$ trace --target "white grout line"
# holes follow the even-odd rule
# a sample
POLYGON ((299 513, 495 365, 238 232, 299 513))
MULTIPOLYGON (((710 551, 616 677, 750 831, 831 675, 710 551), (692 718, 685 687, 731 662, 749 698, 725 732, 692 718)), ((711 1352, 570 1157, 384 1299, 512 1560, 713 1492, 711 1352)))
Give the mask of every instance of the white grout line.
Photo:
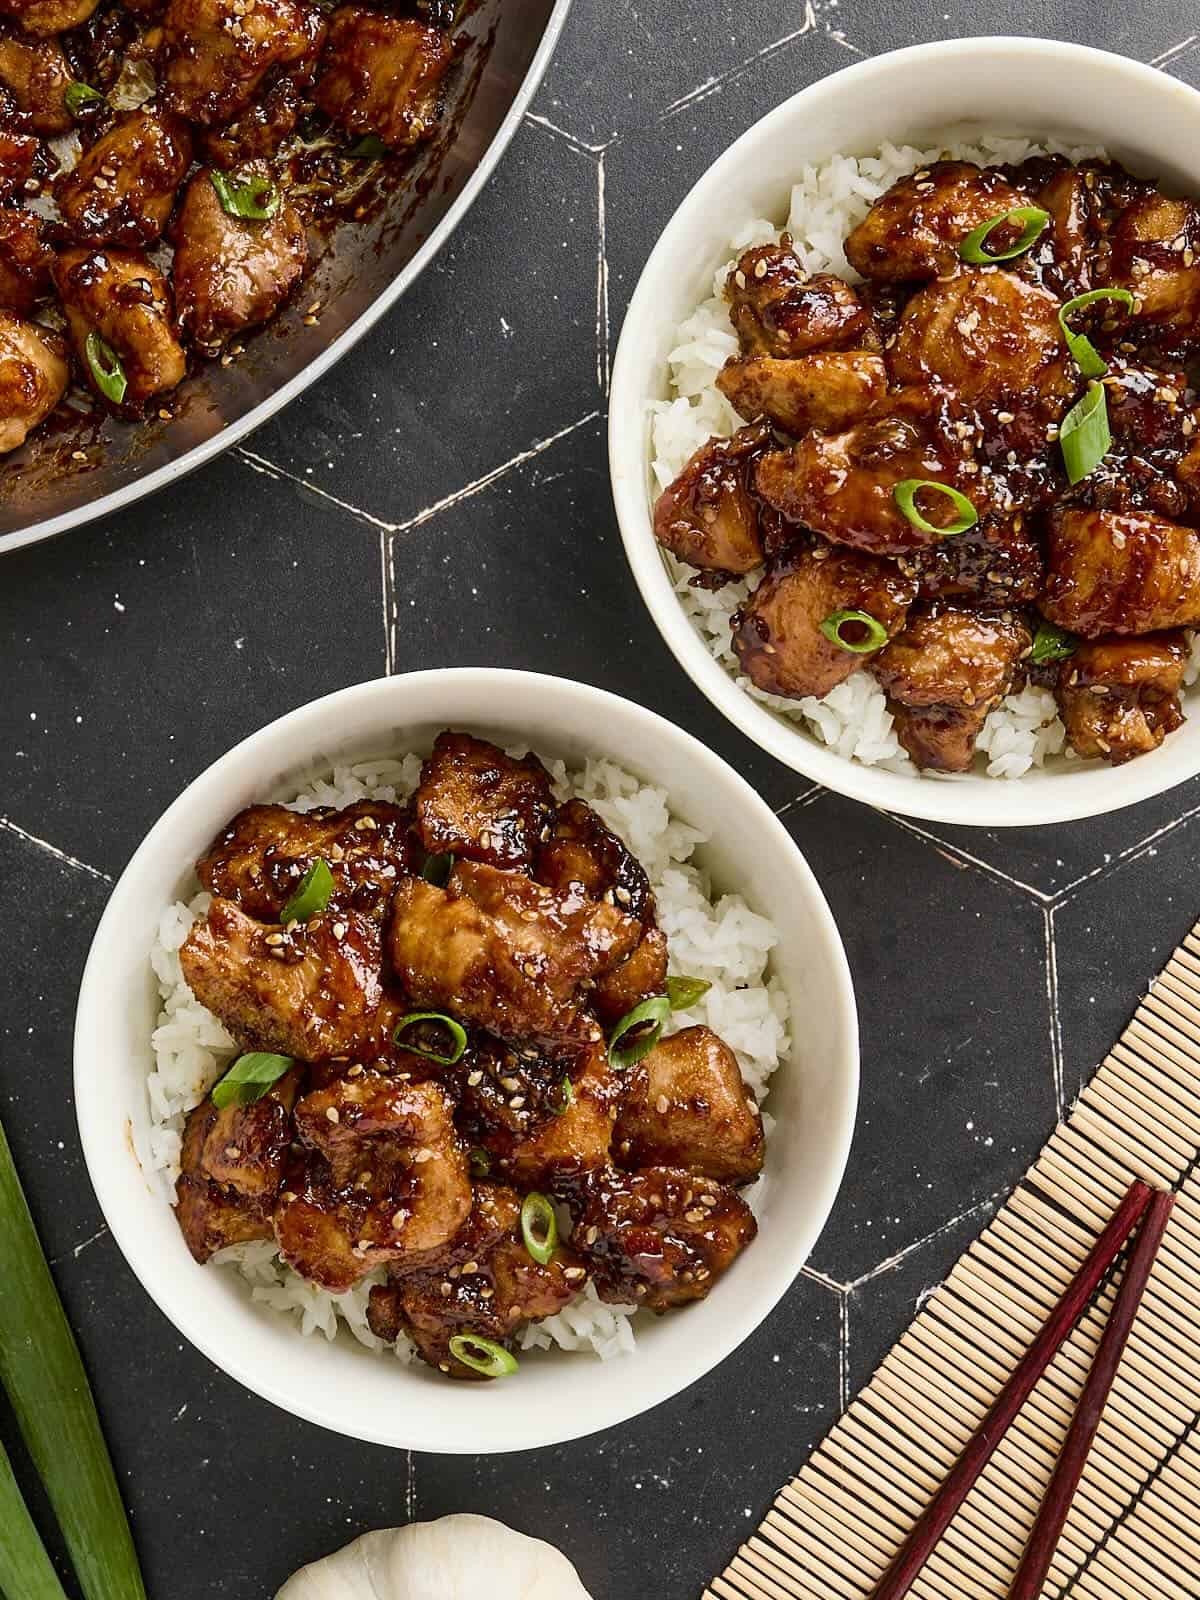
POLYGON ((831 41, 852 54, 859 57, 863 57, 865 53, 850 41, 842 31, 826 28, 826 35, 831 41))
POLYGON ((776 817, 782 818, 792 810, 807 806, 826 792, 820 784, 813 784, 807 789, 787 801, 773 813, 776 817))
POLYGON ((380 530, 390 531, 392 525, 368 512, 345 501, 323 489, 306 478, 284 469, 267 459, 243 447, 237 447, 230 454, 250 468, 270 478, 289 482, 328 502, 354 517, 380 530))
POLYGON ((1109 875, 1125 864, 1136 859, 1153 845, 1193 819, 1200 814, 1200 803, 1178 817, 1162 825, 1143 838, 1128 846, 1107 861, 1083 874, 1069 883, 1051 898, 1056 906, 1061 905, 1081 887, 1101 876, 1109 875))
POLYGON ((1161 68, 1189 49, 1200 41, 1200 34, 1193 34, 1166 49, 1156 56, 1150 59, 1148 65, 1161 68))
POLYGON ((846 1411, 850 1403, 850 1350, 849 1293, 841 1293, 838 1298, 839 1329, 838 1334, 838 1374, 839 1414, 846 1411))
POLYGON ((759 62, 768 59, 787 48, 798 39, 814 31, 817 25, 813 0, 806 0, 801 26, 748 57, 728 70, 705 81, 669 104, 654 120, 661 123, 679 112, 723 90, 726 85, 759 62))
POLYGON ((1059 1008, 1059 993, 1056 946, 1055 906, 1043 907, 1045 973, 1046 991, 1049 1010, 1050 1039, 1053 1079, 1058 1119, 1062 1120, 1067 1114, 1061 1019, 1059 1008))
POLYGON ((618 141, 616 136, 600 144, 590 144, 540 114, 526 112, 525 121, 561 140, 580 153, 590 156, 599 156, 618 141))
POLYGON ((904 1247, 847 1285, 847 1293, 855 1293, 882 1274, 896 1269, 911 1255, 955 1228, 971 1217, 994 1207, 1010 1191, 1006 1189, 997 1192, 963 1210, 918 1239, 904 1247))
POLYGON ((406 1490, 406 1522, 411 1525, 416 1519, 416 1469, 414 1453, 411 1449, 406 1452, 408 1474, 406 1490))
POLYGON ((393 574, 391 558, 390 535, 385 531, 381 531, 379 537, 381 601, 384 637, 385 675, 390 676, 395 672, 393 574))
POLYGON ((838 1295, 843 1295, 847 1289, 847 1285, 840 1283, 806 1263, 800 1270, 800 1275, 805 1277, 838 1295))
MULTIPOLYGON (((107 1235, 109 1230, 106 1226, 101 1226, 95 1233, 74 1247, 69 1252, 71 1259, 77 1259, 93 1244, 107 1235)), ((65 1256, 51 1258, 48 1264, 53 1267, 64 1260, 65 1256)))
POLYGON ((111 884, 113 880, 109 874, 73 856, 51 843, 29 832, 5 816, 0 816, 0 829, 6 830, 27 843, 47 852, 62 864, 89 875, 103 882, 111 884))
POLYGON ((884 816, 896 826, 933 845, 944 858, 961 865, 969 866, 1019 892, 1027 894, 1043 904, 1050 904, 1056 897, 1008 873, 957 845, 943 839, 906 818, 894 813, 879 811, 879 815, 884 816))
POLYGON ((600 410, 593 410, 584 416, 569 424, 554 434, 519 453, 475 481, 445 497, 389 530, 397 534, 405 533, 423 525, 449 508, 480 493, 510 471, 527 463, 569 435, 600 417, 600 410))
POLYGON ((596 335, 597 382, 602 394, 606 399, 609 393, 610 369, 609 274, 607 258, 606 187, 605 157, 601 155, 597 163, 597 195, 598 229, 596 335))

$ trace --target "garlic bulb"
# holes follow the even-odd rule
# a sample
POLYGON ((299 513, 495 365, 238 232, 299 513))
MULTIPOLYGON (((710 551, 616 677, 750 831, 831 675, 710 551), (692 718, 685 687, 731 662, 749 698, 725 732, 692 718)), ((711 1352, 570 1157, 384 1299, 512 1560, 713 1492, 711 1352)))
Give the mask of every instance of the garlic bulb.
POLYGON ((329 1557, 301 1569, 280 1590, 275 1600, 481 1600, 591 1600, 571 1563, 553 1546, 516 1532, 489 1518, 464 1514, 367 1534, 329 1557))

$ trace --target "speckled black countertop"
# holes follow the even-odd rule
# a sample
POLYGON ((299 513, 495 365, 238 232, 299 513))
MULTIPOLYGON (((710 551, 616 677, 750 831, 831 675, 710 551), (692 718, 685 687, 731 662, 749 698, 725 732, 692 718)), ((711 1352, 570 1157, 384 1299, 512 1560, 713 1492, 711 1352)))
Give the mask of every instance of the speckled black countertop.
MULTIPOLYGON (((119 517, 0 561, 0 963, 0 1104, 59 1283, 89 1362, 154 1600, 268 1597, 294 1568, 369 1528, 471 1508, 563 1544, 597 1600, 691 1599, 736 1546, 1032 1157, 1199 908, 1200 780, 1135 809, 1070 828, 991 834, 910 825, 810 788, 741 739, 683 678, 642 609, 623 557, 610 504, 603 431, 610 353, 631 287, 660 225, 705 166, 744 128, 791 92, 859 56, 925 39, 1020 29, 1107 46, 1200 84, 1200 23, 1189 1, 1029 0, 1017 16, 999 0, 708 0, 577 0, 556 61, 498 173, 439 261, 337 370, 234 453, 119 517), (864 1044, 861 1116, 845 1189, 807 1270, 769 1321, 724 1366, 673 1402, 612 1433, 528 1456, 476 1460, 397 1453, 338 1439, 249 1396, 177 1337, 129 1273, 102 1225, 78 1148, 70 1087, 72 1015, 83 958, 112 882, 152 821, 190 779, 238 738, 309 698, 386 671, 484 662, 568 674, 641 700, 699 735, 749 777, 781 812, 819 877, 842 930, 858 989, 864 1044)), ((0 1435, 18 1453, 2 1407, 0 1435)))

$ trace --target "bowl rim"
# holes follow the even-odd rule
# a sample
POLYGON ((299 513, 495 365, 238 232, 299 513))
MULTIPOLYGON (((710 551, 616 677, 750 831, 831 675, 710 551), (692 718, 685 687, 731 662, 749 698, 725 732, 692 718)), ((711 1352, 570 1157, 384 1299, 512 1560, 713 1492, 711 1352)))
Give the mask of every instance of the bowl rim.
MULTIPOLYGON (((118 877, 92 938, 79 989, 73 1041, 73 1078, 77 1127, 89 1177, 106 1224, 129 1269, 168 1321, 221 1371, 286 1412, 334 1432, 384 1446, 454 1454, 497 1454, 554 1445, 619 1425, 658 1406, 708 1374, 761 1326, 795 1281, 829 1219, 845 1173, 856 1121, 860 1076, 859 1028, 853 981, 841 936, 825 896, 799 845, 761 797, 735 769, 685 730, 654 712, 609 691, 546 674, 508 669, 460 667, 393 675, 348 686, 297 707, 245 737, 191 780, 151 827, 118 877), (435 679, 456 686, 463 700, 518 684, 566 696, 582 727, 603 727, 605 711, 631 712, 667 746, 685 747, 701 773, 718 773, 746 805, 748 814, 790 854, 805 897, 809 937, 823 942, 835 978, 827 1000, 845 1056, 831 1085, 829 1162, 806 1228, 789 1235, 781 1228, 772 1250, 777 1269, 754 1302, 730 1300, 719 1337, 685 1346, 667 1381, 644 1398, 636 1396, 636 1384, 620 1387, 618 1401, 600 1418, 580 1425, 565 1411, 500 1442, 440 1438, 435 1429, 407 1426, 403 1407, 380 1409, 379 1422, 347 1427, 316 1384, 289 1383, 244 1357, 240 1347, 226 1348, 190 1310, 186 1288, 172 1285, 138 1230, 138 1212, 126 1204, 119 1174, 133 1149, 127 1136, 117 1146, 104 1136, 98 1111, 105 1089, 88 1062, 97 1014, 109 1008, 108 964, 141 892, 140 878, 184 819, 212 810, 214 830, 222 821, 216 801, 227 774, 237 773, 265 740, 288 741, 297 752, 296 767, 321 746, 308 730, 336 708, 385 705, 400 733, 405 726, 402 702, 410 685, 418 690, 435 679)), ((486 1436, 487 1419, 480 1415, 475 1433, 486 1436)))
POLYGON ((341 334, 287 381, 251 409, 175 459, 87 503, 0 536, 0 556, 61 534, 123 509, 176 482, 238 444, 302 394, 345 356, 400 299, 427 267, 464 218, 495 171, 520 126, 555 53, 573 0, 553 0, 553 8, 528 68, 492 138, 451 206, 396 276, 341 334))
POLYGON ((1054 39, 998 34, 907 46, 841 67, 809 84, 766 112, 732 142, 681 199, 659 234, 634 286, 614 355, 607 434, 611 489, 624 549, 641 597, 665 643, 692 682, 742 734, 789 768, 832 791, 886 811, 927 821, 981 828, 1054 825, 1114 812, 1165 792, 1200 772, 1200 746, 1193 760, 1184 762, 1167 743, 1151 754, 1120 768, 1120 795, 1107 794, 1115 768, 1048 773, 1023 787, 1023 780, 919 777, 869 766, 841 756, 799 726, 790 727, 741 689, 713 655, 684 613, 653 532, 648 499, 644 393, 638 383, 639 345, 662 325, 655 316, 657 283, 680 254, 676 242, 693 216, 708 208, 718 214, 730 180, 747 149, 760 146, 787 129, 801 103, 815 121, 824 100, 867 91, 871 79, 927 67, 931 61, 1014 53, 1051 60, 1069 71, 1072 62, 1119 74, 1149 95, 1175 95, 1200 110, 1200 90, 1116 52, 1054 39), (1022 794, 1036 794, 1037 815, 1023 815, 1013 802, 1022 794))

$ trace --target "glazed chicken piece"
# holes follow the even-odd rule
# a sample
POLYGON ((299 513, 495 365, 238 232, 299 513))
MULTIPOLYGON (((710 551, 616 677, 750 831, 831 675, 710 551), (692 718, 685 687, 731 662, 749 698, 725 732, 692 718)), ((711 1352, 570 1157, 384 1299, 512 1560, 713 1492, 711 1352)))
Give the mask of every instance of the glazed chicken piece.
POLYGON ((0 84, 8 90, 20 111, 28 117, 32 131, 44 137, 69 131, 73 125, 73 119, 65 104, 65 91, 74 80, 74 75, 58 42, 50 38, 28 39, 14 33, 0 33, 0 84))
POLYGON ((8 452, 23 444, 29 432, 40 424, 57 405, 67 387, 69 372, 64 341, 57 333, 5 310, 0 310, 0 453, 8 452))
POLYGON ((163 234, 176 194, 192 159, 193 140, 189 128, 180 118, 148 111, 137 111, 128 115, 85 152, 77 166, 57 180, 56 196, 65 224, 80 243, 124 245, 133 248, 150 245, 163 234))
POLYGON ((620 1166, 633 1170, 658 1166, 682 1169, 694 1175, 728 1184, 742 1184, 756 1177, 763 1164, 764 1134, 757 1102, 742 1078, 735 1053, 707 1026, 692 1026, 661 1040, 641 1061, 623 1075, 621 1105, 613 1137, 614 1156, 620 1166))
MULTIPOLYGON (((822 697, 870 659, 870 654, 845 648, 823 634, 820 625, 839 611, 862 611, 884 627, 890 639, 904 627, 907 609, 916 596, 916 584, 894 565, 854 550, 821 545, 797 548, 773 562, 762 582, 733 618, 733 646, 741 667, 758 688, 772 694, 796 698, 812 695, 822 697)), ((852 645, 867 637, 861 626, 846 621, 841 630, 852 645)))
MULTIPOLYGON (((1077 370, 1069 356, 1058 318, 1060 303, 1050 291, 999 267, 963 268, 942 275, 913 295, 901 316, 887 358, 892 381, 903 386, 939 382, 956 391, 963 402, 996 404, 1008 396, 1031 396, 1060 403, 1069 399, 1079 386, 1077 370)), ((1059 403, 1052 414, 1056 421, 1062 408, 1059 403)))
POLYGON ((42 239, 42 219, 35 213, 10 207, 0 207, 0 307, 26 316, 50 289, 50 269, 55 256, 42 239))
POLYGON ((613 907, 572 893, 561 897, 526 877, 478 863, 458 862, 443 890, 420 879, 404 879, 395 898, 391 937, 391 958, 402 985, 418 1006, 447 1012, 507 1039, 570 1043, 587 1039, 590 1025, 578 1009, 584 986, 629 956, 641 937, 641 923, 613 907))
MULTIPOLYGON (((172 233, 175 249, 172 273, 179 323, 202 348, 215 349, 236 333, 268 321, 289 296, 304 273, 309 255, 305 226, 286 198, 274 191, 279 200, 273 215, 260 221, 231 215, 222 206, 208 169, 202 169, 189 181, 172 233)), ((266 166, 240 169, 237 178, 240 184, 255 176, 266 177, 266 166)))
POLYGON ((1200 532, 1150 513, 1126 513, 1065 509, 1051 515, 1047 533, 1048 581, 1039 605, 1044 617, 1062 627, 1091 639, 1108 633, 1141 634, 1200 624, 1200 532))
POLYGON ((878 346, 871 311, 853 287, 830 273, 809 277, 786 239, 778 245, 763 245, 746 251, 727 276, 725 293, 743 354, 790 358, 819 350, 866 349, 878 346))
POLYGON ((315 62, 321 50, 325 26, 319 10, 301 0, 170 0, 164 18, 163 101, 169 109, 204 127, 227 123, 249 105, 265 75, 273 67, 315 62))
POLYGON ((590 1001, 602 1023, 613 1024, 648 996, 663 993, 668 963, 668 940, 656 924, 654 899, 644 869, 591 807, 579 800, 570 800, 560 808, 549 836, 539 849, 533 876, 558 894, 568 894, 573 886, 590 898, 613 904, 642 923, 643 936, 632 954, 618 966, 598 978, 590 1001))
POLYGON ((460 1099, 456 1121, 469 1145, 486 1156, 487 1169, 524 1189, 559 1191, 572 1179, 607 1162, 620 1085, 608 1062, 605 1040, 594 1025, 583 1048, 572 1054, 544 1054, 529 1047, 511 1048, 494 1039, 482 1039, 461 1061, 452 1074, 460 1099))
POLYGON ((1063 157, 1032 159, 1010 174, 1019 187, 1027 188, 1031 202, 1049 213, 1050 224, 1025 258, 1040 280, 1063 301, 1091 289, 1102 224, 1102 206, 1094 172, 1068 163, 1063 157))
POLYGON ((61 33, 83 25, 97 8, 100 0, 0 0, 0 13, 11 17, 27 35, 42 37, 61 33))
POLYGON ((871 668, 888 696, 899 740, 919 768, 950 772, 966 771, 972 762, 977 738, 987 716, 1010 689, 1017 665, 1032 643, 1028 627, 1012 612, 987 613, 946 604, 913 614, 903 632, 877 657, 871 668))
POLYGON ((1098 465, 1068 495, 1069 503, 1116 512, 1149 511, 1171 519, 1190 521, 1200 483, 1200 411, 1186 400, 1190 385, 1184 371, 1142 366, 1113 357, 1104 380, 1112 444, 1098 465))
POLYGON ((205 157, 216 167, 227 171, 247 163, 271 157, 295 130, 303 114, 306 102, 301 83, 307 75, 303 65, 299 71, 278 77, 239 115, 226 125, 204 130, 201 141, 205 157))
MULTIPOLYGON (((960 263, 959 246, 978 225, 1027 204, 1029 199, 997 172, 962 161, 941 161, 897 181, 872 207, 865 219, 851 232, 845 243, 845 253, 852 266, 867 279, 904 282, 928 279, 955 270, 960 263)), ((998 227, 984 246, 993 251, 1011 242, 1010 233, 998 227)))
POLYGON ((415 802, 415 824, 422 844, 431 854, 447 854, 501 868, 527 866, 554 813, 554 798, 548 774, 536 756, 511 757, 495 745, 467 734, 447 730, 439 735, 423 768, 415 802))
POLYGON ((112 348, 122 365, 128 385, 121 405, 128 411, 138 411, 150 398, 173 389, 185 375, 187 359, 176 335, 168 286, 162 274, 141 254, 105 248, 92 251, 78 247, 61 252, 53 269, 54 282, 66 313, 69 334, 81 372, 91 376, 86 352, 87 336, 94 331, 112 348))
POLYGON ((772 442, 770 430, 761 424, 742 429, 730 438, 712 438, 691 456, 680 475, 659 495, 654 508, 654 531, 658 542, 680 560, 707 572, 727 578, 740 576, 757 568, 764 560, 759 511, 750 488, 757 465, 772 442))
MULTIPOLYGON (((953 396, 935 387, 910 387, 891 394, 867 417, 840 435, 808 434, 789 450, 766 454, 758 465, 755 481, 756 492, 788 520, 804 524, 833 541, 881 555, 901 555, 932 542, 938 535, 921 531, 903 515, 893 495, 897 484, 908 479, 933 480, 953 487, 978 502, 978 477, 968 469, 975 467, 972 435, 956 431, 953 396)), ((927 495, 918 508, 934 528, 952 523, 959 515, 945 496, 927 495)))
POLYGON ((1071 747, 1082 757, 1103 757, 1115 766, 1155 749, 1185 721, 1179 698, 1188 657, 1187 636, 1180 631, 1129 638, 1106 637, 1084 643, 1061 665, 1055 693, 1071 747))
POLYGON ((969 596, 982 603, 1005 606, 1037 599, 1043 584, 1045 565, 1035 517, 1021 510, 1007 515, 1000 513, 985 515, 978 524, 960 535, 936 541, 900 560, 904 571, 916 579, 921 599, 969 596))
POLYGON ((335 1293, 343 1292, 385 1262, 419 1266, 434 1258, 456 1235, 471 1211, 471 1190, 466 1153, 453 1125, 451 1100, 435 1082, 410 1083, 352 1066, 346 1076, 298 1101, 295 1111, 296 1127, 307 1148, 292 1154, 274 1215, 274 1232, 284 1259, 299 1273, 335 1293))
POLYGON ((271 1217, 282 1178, 284 1164, 293 1136, 292 1110, 302 1084, 303 1069, 294 1068, 273 1084, 263 1097, 247 1105, 235 1104, 219 1110, 208 1097, 188 1115, 183 1136, 180 1176, 176 1186, 177 1217, 192 1256, 201 1264, 228 1245, 272 1237, 271 1217))
POLYGON ((795 437, 815 428, 825 431, 840 431, 862 418, 887 390, 887 370, 881 356, 864 352, 821 351, 795 358, 783 359, 770 356, 731 357, 718 375, 715 385, 747 422, 764 418, 795 437))
POLYGON ((195 922, 179 954, 184 976, 199 1001, 213 1011, 244 1047, 286 1054, 307 1061, 377 1054, 393 1012, 387 1009, 381 979, 381 934, 378 922, 353 910, 322 912, 286 931, 278 925, 257 922, 229 900, 214 899, 204 920, 195 922))
POLYGON ((1200 209, 1192 201, 1172 199, 1154 191, 1136 200, 1120 215, 1109 237, 1110 253, 1100 279, 1104 285, 1124 287, 1135 296, 1133 327, 1159 334, 1166 348, 1185 352, 1196 340, 1200 316, 1200 209))
POLYGON ((578 1291, 587 1273, 568 1246, 560 1246, 545 1266, 532 1259, 524 1244, 520 1224, 522 1201, 515 1189, 483 1182, 475 1187, 472 1214, 437 1268, 411 1272, 371 1291, 367 1320, 378 1337, 393 1343, 402 1331, 411 1335, 423 1359, 451 1377, 480 1380, 486 1376, 457 1360, 450 1348, 450 1338, 475 1336, 503 1346, 526 1324, 558 1313, 578 1291))
POLYGON ((281 805, 254 805, 237 814, 215 840, 195 866, 202 885, 213 894, 234 902, 252 917, 276 922, 314 860, 324 859, 335 882, 330 907, 350 909, 381 921, 388 911, 397 881, 415 868, 416 852, 411 835, 411 815, 406 809, 381 801, 360 801, 338 811, 324 806, 303 814, 281 805))
POLYGON ((448 34, 410 18, 395 17, 356 6, 342 6, 333 13, 316 92, 317 105, 328 117, 354 134, 375 134, 392 150, 406 149, 433 135, 440 117, 443 79, 455 56, 454 46, 448 34))
POLYGON ((31 179, 41 146, 38 137, 11 125, 0 127, 0 201, 10 200, 31 179))
POLYGON ((733 1190, 680 1169, 661 1167, 629 1173, 609 1169, 589 1184, 571 1238, 584 1259, 601 1299, 612 1303, 640 1305, 657 1312, 704 1298, 758 1230, 751 1209, 733 1190))

